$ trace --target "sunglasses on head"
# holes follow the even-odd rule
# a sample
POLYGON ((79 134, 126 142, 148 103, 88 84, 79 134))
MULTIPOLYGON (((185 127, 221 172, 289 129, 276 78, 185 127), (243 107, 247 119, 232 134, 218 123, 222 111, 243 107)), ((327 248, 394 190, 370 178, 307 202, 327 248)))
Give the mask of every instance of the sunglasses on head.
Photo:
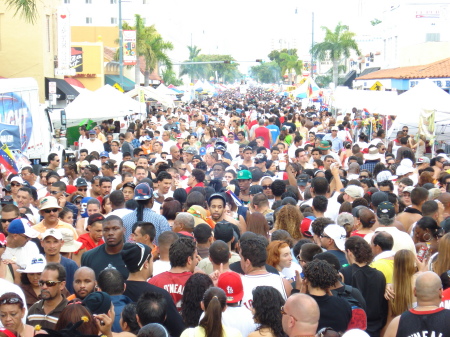
POLYGON ((38 285, 42 287, 42 286, 46 285, 48 287, 53 287, 57 285, 59 283, 61 283, 61 281, 45 281, 39 280, 38 283, 38 285))
POLYGON ((0 302, 0 304, 16 304, 20 302, 21 302, 23 301, 19 298, 14 297, 12 298, 5 299, 0 302))
POLYGON ((44 212, 48 214, 52 212, 55 213, 56 213, 60 210, 57 208, 53 208, 55 209, 47 209, 43 210, 44 212))

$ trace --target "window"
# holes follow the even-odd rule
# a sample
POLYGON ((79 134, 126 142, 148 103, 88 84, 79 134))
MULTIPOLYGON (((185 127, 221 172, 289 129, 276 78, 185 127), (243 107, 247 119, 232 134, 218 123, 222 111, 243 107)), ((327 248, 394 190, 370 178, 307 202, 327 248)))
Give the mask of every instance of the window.
POLYGON ((85 0, 85 3, 88 4, 92 4, 92 0, 85 0))
POLYGON ((149 0, 142 0, 143 2, 143 4, 148 4, 149 2, 149 0))
POLYGON ((70 0, 64 0, 64 4, 70 4, 70 0))
POLYGON ((426 33, 426 42, 440 42, 440 33, 426 33))
POLYGON ((50 19, 50 15, 46 15, 46 23, 47 47, 47 51, 50 52, 51 50, 51 34, 50 19))
POLYGON ((117 0, 110 0, 110 4, 117 4, 117 0))
POLYGON ((92 24, 92 17, 86 17, 86 24, 92 24))
POLYGON ((118 22, 117 18, 113 17, 111 19, 111 24, 112 24, 116 25, 118 22))

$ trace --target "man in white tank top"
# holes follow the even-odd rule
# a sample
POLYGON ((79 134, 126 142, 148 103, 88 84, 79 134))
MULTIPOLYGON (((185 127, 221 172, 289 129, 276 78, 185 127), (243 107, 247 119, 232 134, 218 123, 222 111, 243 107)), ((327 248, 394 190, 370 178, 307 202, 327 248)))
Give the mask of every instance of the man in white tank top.
POLYGON ((267 257, 266 245, 263 238, 249 238, 249 239, 242 241, 240 247, 241 267, 245 274, 241 276, 243 285, 244 293, 242 303, 248 308, 252 308, 253 295, 252 290, 258 286, 271 286, 278 290, 284 299, 286 300, 292 289, 292 287, 288 281, 280 276, 269 272, 266 270, 265 265, 267 257))

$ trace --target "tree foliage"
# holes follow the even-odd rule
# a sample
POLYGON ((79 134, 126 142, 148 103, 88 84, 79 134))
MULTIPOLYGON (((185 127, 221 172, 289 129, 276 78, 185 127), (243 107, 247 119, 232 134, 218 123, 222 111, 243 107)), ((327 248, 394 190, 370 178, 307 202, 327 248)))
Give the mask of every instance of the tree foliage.
POLYGON ((6 5, 8 10, 11 9, 14 11, 14 16, 18 15, 25 20, 25 22, 33 24, 36 23, 38 13, 37 9, 36 0, 5 0, 6 5))
POLYGON ((324 41, 314 45, 311 50, 313 57, 322 61, 330 58, 333 64, 333 82, 337 84, 338 82, 338 66, 344 59, 350 57, 350 53, 353 49, 359 56, 361 54, 357 44, 354 39, 355 33, 349 31, 349 27, 338 22, 338 24, 333 31, 326 27, 321 27, 325 32, 325 36, 324 41))
POLYGON ((181 86, 183 83, 183 81, 176 76, 175 72, 171 69, 166 69, 162 71, 162 78, 165 84, 168 85, 173 84, 171 85, 177 86, 181 86))
POLYGON ((271 61, 275 61, 281 69, 281 62, 282 62, 281 58, 281 54, 284 53, 291 55, 295 55, 298 59, 297 53, 297 49, 287 49, 285 48, 279 51, 277 50, 272 50, 268 55, 268 56, 271 61))
POLYGON ((277 83, 281 78, 281 70, 278 64, 274 61, 271 62, 263 63, 250 68, 250 76, 254 79, 261 83, 277 83))
POLYGON ((184 64, 181 66, 180 75, 188 75, 191 77, 191 81, 198 79, 204 79, 209 80, 211 77, 216 78, 216 76, 224 82, 233 82, 242 78, 242 74, 238 70, 239 65, 231 55, 224 55, 214 54, 208 55, 199 53, 202 51, 195 46, 193 47, 188 47, 190 53, 191 59, 184 62, 203 62, 226 61, 231 61, 227 64, 223 63, 188 64, 184 64))

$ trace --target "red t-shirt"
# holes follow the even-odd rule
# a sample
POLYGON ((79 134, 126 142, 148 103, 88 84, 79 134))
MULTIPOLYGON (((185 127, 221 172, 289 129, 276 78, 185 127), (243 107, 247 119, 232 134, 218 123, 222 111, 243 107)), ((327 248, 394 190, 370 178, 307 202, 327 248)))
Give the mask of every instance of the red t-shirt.
POLYGON ((182 297, 184 290, 185 284, 192 274, 192 273, 187 271, 182 273, 173 273, 169 271, 156 275, 147 282, 158 287, 164 289, 169 292, 179 312, 181 309, 181 303, 182 297))
MULTIPOLYGON (((205 187, 204 183, 202 182, 198 183, 194 186, 195 187, 205 187)), ((187 193, 188 194, 189 194, 193 187, 192 187, 188 186, 190 187, 188 187, 185 189, 187 193)))
POLYGON ((83 244, 80 249, 86 249, 86 251, 90 250, 104 244, 104 242, 103 238, 96 244, 92 239, 89 234, 90 233, 86 233, 81 235, 80 235, 77 240, 78 241, 83 243, 83 244))
POLYGON ((269 150, 270 146, 270 130, 265 127, 259 127, 254 130, 255 136, 255 138, 259 137, 263 137, 264 139, 264 147, 268 148, 269 150))

